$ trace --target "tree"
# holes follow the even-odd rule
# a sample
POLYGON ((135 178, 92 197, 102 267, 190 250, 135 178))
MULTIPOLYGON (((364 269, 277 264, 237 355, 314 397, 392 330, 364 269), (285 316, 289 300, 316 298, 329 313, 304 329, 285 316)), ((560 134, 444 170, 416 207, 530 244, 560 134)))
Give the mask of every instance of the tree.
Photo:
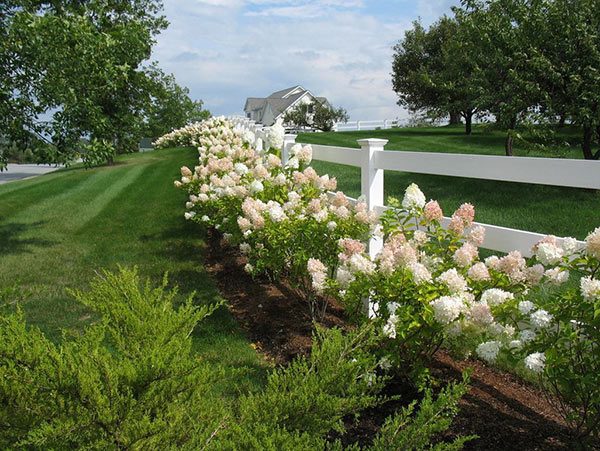
POLYGON ((149 57, 155 36, 168 25, 163 16, 155 16, 163 5, 157 0, 130 0, 126 2, 99 0, 82 4, 74 1, 44 14, 30 14, 31 28, 36 38, 53 44, 44 52, 34 45, 45 71, 40 90, 49 108, 57 108, 58 112, 54 115, 52 128, 53 142, 58 146, 70 147, 84 135, 111 143, 117 152, 129 151, 134 149, 142 133, 142 114, 150 98, 150 83, 142 67, 142 62, 149 57))
POLYGON ((600 33, 600 9, 597 1, 591 0, 574 1, 570 0, 554 0, 548 2, 544 10, 544 20, 537 22, 545 28, 540 33, 547 37, 540 45, 545 64, 544 71, 546 85, 549 91, 550 103, 547 113, 551 115, 565 115, 582 128, 582 152, 585 159, 600 159, 600 33), (599 147, 595 152, 592 147, 595 140, 599 147))
POLYGON ((155 64, 146 71, 149 77, 154 85, 151 102, 146 113, 145 134, 150 137, 155 138, 159 137, 175 129, 180 128, 190 123, 200 121, 210 117, 210 111, 203 109, 203 102, 200 100, 193 101, 189 95, 189 89, 181 86, 176 83, 175 77, 171 74, 164 74, 155 64))
MULTIPOLYGON (((27 31, 17 15, 21 1, 6 0, 0 3, 0 140, 6 143, 19 145, 23 148, 27 148, 32 134, 40 131, 41 127, 35 118, 44 110, 35 99, 34 91, 35 84, 41 69, 34 59, 28 53, 23 51, 23 42, 29 38, 27 31)), ((5 146, 0 147, 0 171, 5 166, 6 160, 5 146)))
POLYGON ((495 116, 497 124, 507 130, 505 149, 507 155, 512 155, 514 135, 520 123, 528 120, 548 103, 540 78, 541 67, 538 63, 538 42, 545 37, 538 35, 534 26, 535 19, 541 11, 541 2, 524 0, 466 0, 462 9, 457 7, 454 11, 461 25, 460 41, 464 43, 463 50, 473 62, 472 80, 481 88, 479 101, 484 108, 495 116))
POLYGON ((159 121, 158 104, 167 102, 167 98, 180 98, 189 116, 202 112, 199 104, 191 105, 185 103, 186 90, 174 85, 174 80, 161 79, 163 85, 159 91, 151 72, 143 66, 150 56, 156 35, 168 25, 162 13, 162 0, 92 0, 84 2, 77 0, 10 0, 0 5, 0 66, 0 123, 5 138, 11 142, 29 142, 33 136, 44 141, 54 149, 50 152, 58 160, 66 161, 80 148, 80 141, 83 136, 98 145, 87 147, 88 153, 101 148, 111 162, 112 157, 104 151, 111 145, 115 152, 127 152, 137 149, 137 143, 146 130, 145 113, 152 112, 159 121), (51 118, 47 121, 39 121, 42 114, 51 118))
POLYGON ((347 122, 349 117, 345 109, 340 107, 336 108, 325 103, 318 101, 299 105, 286 113, 284 117, 284 123, 298 127, 309 127, 323 131, 331 131, 336 122, 347 122))
POLYGON ((498 123, 507 129, 506 152, 512 155, 512 136, 519 123, 532 120, 534 124, 560 122, 566 117, 582 128, 582 148, 584 159, 600 159, 600 150, 593 152, 592 148, 595 138, 600 142, 600 37, 598 33, 600 26, 600 9, 596 0, 575 1, 571 0, 466 0, 462 7, 454 10, 461 25, 461 42, 465 43, 464 50, 474 62, 473 82, 482 87, 481 104, 497 117, 498 123))
POLYGON ((457 40, 460 24, 454 19, 444 16, 427 30, 418 22, 413 22, 413 28, 407 31, 402 41, 394 46, 394 55, 392 67, 392 76, 393 88, 399 97, 398 104, 413 111, 423 110, 433 117, 442 117, 449 114, 451 123, 459 123, 459 117, 465 118, 465 134, 471 134, 473 117, 478 111, 479 90, 469 77, 473 63, 464 55, 461 43, 457 40))

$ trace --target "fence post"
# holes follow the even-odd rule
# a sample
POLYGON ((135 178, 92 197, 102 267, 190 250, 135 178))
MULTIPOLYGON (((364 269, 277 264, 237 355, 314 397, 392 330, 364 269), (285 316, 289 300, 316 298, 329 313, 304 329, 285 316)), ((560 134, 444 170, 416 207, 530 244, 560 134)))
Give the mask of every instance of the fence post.
POLYGON ((383 129, 388 129, 388 120, 386 119, 384 119, 383 125, 383 129))
MULTIPOLYGON (((382 151, 389 140, 371 138, 357 140, 361 148, 363 155, 363 160, 361 166, 361 193, 365 198, 367 206, 371 212, 376 206, 384 206, 384 173, 383 169, 379 169, 374 166, 374 157, 377 152, 382 151)), ((381 237, 371 236, 368 245, 368 253, 373 260, 383 247, 383 240, 381 237)), ((363 308, 368 317, 372 318, 377 315, 378 307, 377 303, 371 302, 370 298, 368 297, 363 300, 363 308)))
MULTIPOLYGON (((383 169, 379 169, 374 166, 374 157, 376 152, 384 150, 384 146, 388 143, 388 140, 371 138, 357 140, 363 153, 363 162, 361 166, 361 193, 365 198, 369 210, 373 210, 377 206, 384 206, 384 173, 383 169)), ((373 258, 377 255, 382 248, 383 242, 381 238, 376 237, 372 237, 368 244, 369 255, 373 258)))
POLYGON ((357 121, 357 130, 360 131, 360 121, 357 121))
POLYGON ((281 158, 282 162, 282 166, 286 165, 289 159, 289 152, 291 148, 295 143, 297 136, 298 135, 292 134, 285 134, 282 149, 281 158))
POLYGON ((260 153, 264 150, 264 136, 265 134, 261 128, 257 128, 255 132, 256 141, 255 142, 256 151, 260 153))

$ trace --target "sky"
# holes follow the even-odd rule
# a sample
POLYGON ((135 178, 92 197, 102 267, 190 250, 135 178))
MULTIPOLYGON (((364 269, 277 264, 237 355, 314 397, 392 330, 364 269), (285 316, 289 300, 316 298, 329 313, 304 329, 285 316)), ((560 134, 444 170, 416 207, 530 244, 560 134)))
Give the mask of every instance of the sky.
POLYGON ((391 86, 392 47, 411 25, 412 21, 420 18, 423 24, 428 25, 458 4, 457 0, 164 0, 164 12, 171 25, 158 36, 153 56, 165 71, 174 74, 179 84, 189 87, 191 98, 203 100, 206 108, 216 115, 242 114, 246 97, 265 97, 275 91, 298 85, 310 90, 314 95, 327 97, 332 104, 347 109, 351 120, 372 120, 406 118, 408 114, 396 104, 396 96, 391 86))

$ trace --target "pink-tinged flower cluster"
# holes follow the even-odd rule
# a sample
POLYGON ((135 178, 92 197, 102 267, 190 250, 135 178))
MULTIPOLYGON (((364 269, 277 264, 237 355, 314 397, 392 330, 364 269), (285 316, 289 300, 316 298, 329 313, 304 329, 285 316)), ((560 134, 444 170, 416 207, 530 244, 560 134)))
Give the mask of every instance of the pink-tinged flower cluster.
POLYGON ((521 253, 518 251, 513 251, 500 258, 493 256, 489 257, 484 261, 487 267, 496 271, 506 274, 512 282, 516 283, 525 281, 527 274, 527 264, 521 253))
POLYGON ((318 293, 322 293, 326 286, 327 270, 326 266, 320 261, 313 258, 309 258, 307 265, 307 269, 308 273, 311 278, 312 286, 314 290, 318 293))
POLYGON ((442 272, 436 280, 446 286, 451 293, 458 294, 468 291, 468 285, 466 279, 454 268, 442 272))
POLYGON ((585 244, 586 248, 585 249, 586 254, 599 260, 600 260, 600 227, 598 227, 586 237, 585 244))
POLYGON ((465 242, 460 248, 456 250, 453 256, 454 262, 459 266, 464 268, 470 266, 474 260, 478 257, 478 248, 474 245, 469 242, 465 242))
POLYGON ((424 217, 426 221, 430 223, 435 221, 440 222, 443 218, 443 212, 438 202, 434 200, 430 200, 424 207, 424 217))
POLYGON ((338 243, 341 249, 339 256, 340 261, 344 262, 350 259, 353 255, 358 254, 363 254, 366 250, 366 245, 363 243, 357 240, 349 238, 340 239, 338 243))
POLYGON ((378 262, 382 272, 386 274, 390 274, 398 268, 402 268, 407 267, 412 264, 417 263, 417 251, 413 245, 407 241, 404 235, 400 233, 391 236, 386 241, 382 250, 377 257, 378 262))
POLYGON ((490 274, 484 262, 476 262, 473 266, 469 268, 467 274, 470 279, 474 281, 486 281, 490 279, 490 274))
POLYGON ((473 223, 475 215, 475 210, 472 204, 464 203, 455 211, 451 218, 448 228, 458 235, 462 235, 464 233, 465 229, 471 227, 473 223))

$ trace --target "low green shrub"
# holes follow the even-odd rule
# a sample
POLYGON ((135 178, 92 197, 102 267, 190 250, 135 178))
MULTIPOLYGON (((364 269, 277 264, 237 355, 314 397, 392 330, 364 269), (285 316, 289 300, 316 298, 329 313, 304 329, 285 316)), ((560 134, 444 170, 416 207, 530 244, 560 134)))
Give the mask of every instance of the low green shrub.
POLYGON ((100 140, 95 138, 83 146, 82 160, 86 168, 103 165, 107 163, 111 165, 116 155, 116 150, 112 143, 105 140, 100 140))
MULTIPOLYGON (((73 293, 77 300, 95 312, 100 319, 77 335, 65 335, 60 344, 53 343, 39 330, 27 325, 22 312, 4 313, 0 318, 0 446, 5 449, 273 449, 342 449, 342 442, 327 440, 332 431, 344 432, 344 421, 364 408, 376 406, 382 399, 377 395, 386 379, 377 373, 377 362, 371 351, 378 340, 371 325, 346 333, 336 329, 315 331, 315 342, 310 355, 272 373, 263 392, 241 395, 237 403, 225 402, 212 388, 224 377, 220 366, 202 360, 192 350, 191 334, 197 324, 218 306, 195 306, 190 298, 176 308, 176 291, 168 291, 166 277, 158 288, 142 282, 136 270, 121 269, 117 274, 106 272, 93 281, 90 291, 73 293)), ((373 449, 427 449, 435 434, 447 428, 466 383, 446 388, 435 400, 428 393, 417 413, 414 404, 389 421, 374 442, 373 449)), ((447 446, 457 450, 467 438, 461 438, 447 446)))

